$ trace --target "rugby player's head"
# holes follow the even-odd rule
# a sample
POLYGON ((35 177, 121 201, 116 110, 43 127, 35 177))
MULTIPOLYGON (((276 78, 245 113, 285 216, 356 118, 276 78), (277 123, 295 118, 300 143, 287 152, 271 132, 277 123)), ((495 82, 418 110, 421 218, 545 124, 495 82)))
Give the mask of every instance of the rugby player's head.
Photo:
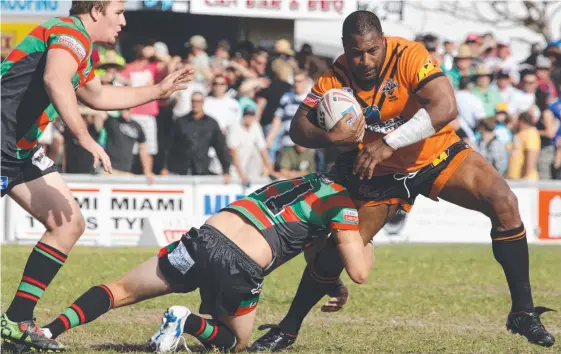
POLYGON ((126 24, 124 13, 124 1, 79 1, 73 0, 70 11, 70 16, 79 16, 82 20, 87 31, 93 42, 98 42, 114 44, 119 33, 126 24))
POLYGON ((385 45, 383 33, 379 18, 372 12, 363 10, 359 10, 352 13, 344 20, 342 32, 342 39, 348 66, 353 73, 357 81, 376 81, 385 57, 385 45))

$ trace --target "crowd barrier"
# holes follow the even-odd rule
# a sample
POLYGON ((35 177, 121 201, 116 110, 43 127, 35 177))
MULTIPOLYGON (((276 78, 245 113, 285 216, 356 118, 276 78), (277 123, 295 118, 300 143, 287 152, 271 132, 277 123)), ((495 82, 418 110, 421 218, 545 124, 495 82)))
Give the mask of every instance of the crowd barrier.
MULTIPOLYGON (((86 222, 86 230, 78 244, 94 246, 162 246, 176 239, 191 227, 199 227, 206 219, 231 202, 270 182, 265 179, 254 181, 247 190, 239 183, 224 184, 220 176, 191 177, 170 176, 158 177, 156 184, 148 185, 143 177, 72 175, 64 175, 80 207, 86 222)), ((404 217, 394 219, 375 237, 375 242, 448 243, 489 243, 490 221, 480 213, 464 209, 443 201, 436 202, 419 196, 411 213, 404 217)), ((543 181, 536 183, 511 181, 510 185, 518 198, 521 216, 527 230, 528 242, 535 243, 561 244, 561 181, 543 181)), ((36 242, 44 232, 44 227, 7 196, 0 201, 1 243, 31 244, 36 242)), ((62 203, 51 211, 52 216, 61 220, 68 217, 68 207, 62 203)))

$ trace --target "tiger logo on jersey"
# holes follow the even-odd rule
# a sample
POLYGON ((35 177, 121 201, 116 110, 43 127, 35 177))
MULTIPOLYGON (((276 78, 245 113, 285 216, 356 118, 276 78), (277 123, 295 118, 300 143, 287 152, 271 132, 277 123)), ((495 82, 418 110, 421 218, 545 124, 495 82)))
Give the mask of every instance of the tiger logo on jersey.
POLYGON ((420 69, 418 73, 418 80, 421 81, 426 77, 435 69, 435 65, 433 63, 431 59, 429 59, 420 69))

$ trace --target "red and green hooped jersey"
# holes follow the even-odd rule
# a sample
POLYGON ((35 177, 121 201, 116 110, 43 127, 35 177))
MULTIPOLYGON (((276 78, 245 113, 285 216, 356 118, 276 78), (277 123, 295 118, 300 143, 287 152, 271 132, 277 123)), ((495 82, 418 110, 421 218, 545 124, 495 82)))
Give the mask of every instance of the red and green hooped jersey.
POLYGON ((71 54, 78 64, 78 69, 71 82, 76 90, 95 77, 90 56, 91 52, 91 41, 80 19, 75 16, 63 18, 56 18, 48 21, 37 27, 29 34, 10 52, 1 65, 1 146, 2 152, 19 159, 27 158, 50 121, 54 120, 58 115, 44 87, 43 80, 48 49, 62 49, 71 54))
POLYGON ((318 238, 327 237, 332 230, 358 230, 359 223, 357 210, 347 191, 340 185, 336 183, 327 174, 309 174, 304 177, 274 182, 229 205, 225 209, 233 210, 243 215, 256 227, 261 231, 272 249, 275 262, 274 268, 297 255, 318 238))

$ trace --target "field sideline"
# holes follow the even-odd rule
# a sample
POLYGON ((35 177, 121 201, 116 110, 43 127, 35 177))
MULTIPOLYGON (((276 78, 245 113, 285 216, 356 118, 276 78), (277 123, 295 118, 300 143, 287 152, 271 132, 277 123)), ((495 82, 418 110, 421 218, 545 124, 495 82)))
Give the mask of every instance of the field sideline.
MULTIPOLYGON (((350 288, 350 302, 344 310, 335 314, 320 313, 318 306, 308 318, 291 353, 561 353, 561 312, 546 313, 541 319, 558 341, 552 348, 546 349, 528 344, 522 337, 512 335, 506 331, 504 324, 510 303, 507 285, 501 267, 495 262, 489 245, 422 245, 401 244, 377 246, 375 266, 366 285, 359 287, 351 283, 345 274, 345 280, 350 288)), ((58 339, 74 353, 146 353, 145 342, 158 329, 160 317, 166 307, 176 304, 184 304, 197 311, 199 305, 198 293, 188 295, 172 295, 152 300, 127 308, 114 310, 95 322, 73 330, 58 339)), ((157 249, 137 248, 92 248, 78 247, 72 252, 67 263, 39 303, 36 315, 40 324, 47 324, 89 287, 112 279, 156 253, 157 249)), ((561 246, 537 246, 531 246, 531 278, 535 303, 561 311, 561 246)), ((304 263, 303 258, 299 257, 287 265, 280 268, 265 280, 264 289, 258 309, 257 324, 276 323, 287 310, 300 278, 304 263)), ((3 246, 1 252, 2 312, 6 308, 14 293, 31 247, 3 246)), ((192 349, 200 348, 190 339, 192 349)), ((256 329, 254 339, 260 334, 256 329)))

